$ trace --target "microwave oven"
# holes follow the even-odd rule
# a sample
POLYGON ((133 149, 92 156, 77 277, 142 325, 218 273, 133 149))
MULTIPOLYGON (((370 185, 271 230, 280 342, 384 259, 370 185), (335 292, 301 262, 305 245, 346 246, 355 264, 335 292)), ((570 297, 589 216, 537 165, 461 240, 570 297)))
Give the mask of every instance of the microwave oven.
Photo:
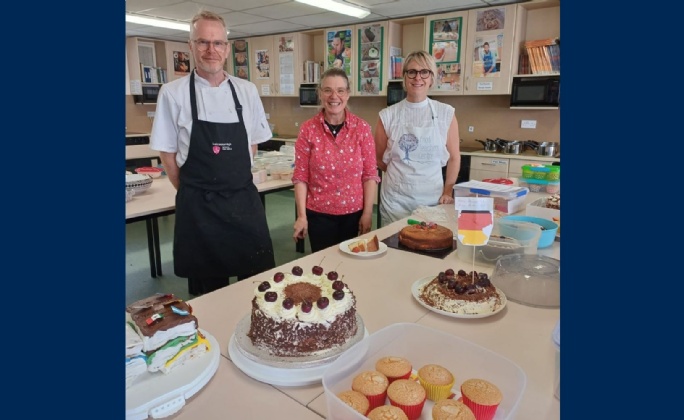
POLYGON ((142 85, 142 94, 137 95, 133 95, 135 104, 156 104, 161 85, 142 85))
POLYGON ((403 81, 389 81, 387 87, 387 106, 389 106, 398 103, 406 97, 406 92, 403 87, 403 81))
POLYGON ((510 104, 511 108, 555 108, 559 107, 560 91, 560 75, 541 75, 537 76, 531 75, 526 75, 522 76, 513 76, 510 104))
POLYGON ((299 90, 299 100, 300 106, 318 106, 319 102, 318 97, 318 84, 301 84, 299 90))

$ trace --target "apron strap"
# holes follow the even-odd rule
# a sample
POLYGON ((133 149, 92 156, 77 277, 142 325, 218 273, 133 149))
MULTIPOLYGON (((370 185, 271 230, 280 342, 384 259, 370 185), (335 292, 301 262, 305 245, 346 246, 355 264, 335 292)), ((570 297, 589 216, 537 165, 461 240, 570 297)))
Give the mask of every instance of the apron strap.
POLYGON ((242 112, 242 107, 236 94, 236 92, 231 81, 229 80, 228 79, 228 84, 230 85, 232 96, 235 103, 237 113, 238 113, 239 120, 241 124, 244 124, 242 112))
POLYGON ((198 121, 198 116, 196 104, 196 98, 195 85, 194 81, 195 73, 194 71, 191 72, 190 81, 190 86, 189 84, 190 92, 190 99, 192 116, 192 120, 193 122, 198 121))

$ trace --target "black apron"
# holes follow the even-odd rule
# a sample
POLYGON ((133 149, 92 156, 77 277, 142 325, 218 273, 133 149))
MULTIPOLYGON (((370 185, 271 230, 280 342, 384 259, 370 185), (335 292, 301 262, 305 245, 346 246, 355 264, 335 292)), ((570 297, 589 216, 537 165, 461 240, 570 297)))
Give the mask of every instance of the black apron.
POLYGON ((238 123, 218 123, 199 120, 197 111, 194 75, 194 70, 190 77, 190 98, 193 122, 187 159, 179 173, 179 187, 176 197, 176 217, 173 254, 175 274, 180 277, 189 277, 190 294, 206 293, 214 289, 228 285, 228 277, 236 275, 243 278, 268 270, 276 266, 264 208, 252 177, 247 133, 242 114, 242 108, 232 83, 228 80, 239 119, 238 123), (212 285, 201 285, 203 279, 226 279, 221 284, 212 285))

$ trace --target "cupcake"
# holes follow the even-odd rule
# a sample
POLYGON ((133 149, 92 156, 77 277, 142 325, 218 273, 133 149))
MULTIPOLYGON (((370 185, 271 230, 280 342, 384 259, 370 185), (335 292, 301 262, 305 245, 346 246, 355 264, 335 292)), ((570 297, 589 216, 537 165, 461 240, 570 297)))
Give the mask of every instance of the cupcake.
POLYGON ((370 404, 368 398, 360 392, 352 390, 348 390, 337 394, 337 397, 341 399, 345 403, 351 407, 356 411, 365 416, 368 412, 369 406, 370 404))
POLYGON ((435 364, 429 364, 420 368, 417 373, 419 382, 425 389, 427 393, 427 398, 435 402, 448 398, 451 394, 455 379, 452 373, 443 366, 435 364))
POLYGON ((375 370, 368 370, 358 374, 353 378, 352 385, 352 390, 357 391, 366 396, 369 401, 369 410, 372 410, 377 407, 385 404, 387 389, 389 382, 385 375, 375 370))
POLYGON ((385 375, 388 379, 390 384, 395 380, 400 379, 408 379, 412 372, 412 365, 408 360, 402 357, 392 356, 388 356, 380 359, 376 362, 375 369, 385 375))
POLYGON ((502 393, 497 386, 483 379, 467 379, 461 386, 461 390, 463 402, 472 410, 478 420, 491 420, 494 416, 497 409, 503 397, 502 393))
POLYGON ((471 409, 463 403, 463 402, 451 399, 444 399, 436 402, 432 409, 432 420, 477 420, 471 409))
POLYGON ((400 408, 390 405, 382 405, 371 410, 368 414, 367 418, 370 420, 408 420, 407 416, 400 408))
POLYGON ((391 405, 398 407, 406 414, 409 420, 415 420, 420 417, 425 403, 427 394, 423 386, 414 380, 406 379, 397 379, 388 386, 387 395, 391 405))

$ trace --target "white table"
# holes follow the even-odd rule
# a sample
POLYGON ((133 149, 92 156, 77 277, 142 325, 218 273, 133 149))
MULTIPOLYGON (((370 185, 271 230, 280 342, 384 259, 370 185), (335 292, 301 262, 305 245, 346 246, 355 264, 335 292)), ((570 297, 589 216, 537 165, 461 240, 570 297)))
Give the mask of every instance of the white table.
MULTIPOLYGON (((148 248, 150 261, 151 277, 155 278, 162 274, 158 222, 159 217, 175 213, 175 206, 176 190, 166 176, 153 179, 152 186, 143 193, 135 195, 132 200, 126 203, 126 224, 145 220, 147 229, 148 248)), ((289 189, 293 187, 291 180, 270 180, 256 185, 265 208, 265 194, 289 189)))
MULTIPOLYGON (((407 322, 416 323, 457 335, 507 357, 521 367, 527 375, 527 386, 519 407, 517 419, 560 419, 560 401, 554 397, 555 351, 550 334, 560 317, 560 309, 533 308, 509 301, 505 309, 492 317, 477 319, 456 319, 433 313, 419 304, 412 296, 410 288, 414 281, 448 268, 471 270, 470 266, 456 257, 455 251, 442 259, 391 248, 383 255, 371 258, 360 258, 341 252, 338 246, 333 246, 189 301, 201 327, 211 333, 219 341, 222 356, 229 360, 228 344, 238 322, 250 312, 253 293, 259 282, 270 279, 276 271, 291 271, 293 266, 299 265, 306 271, 319 264, 327 271, 336 269, 356 296, 358 312, 370 334, 393 323, 407 322)), ((242 373, 231 363, 231 369, 220 369, 213 380, 193 399, 201 400, 201 411, 211 418, 222 418, 229 410, 231 418, 271 418, 276 414, 281 418, 298 418, 301 414, 300 408, 304 407, 324 418, 328 416, 325 396, 321 384, 298 387, 288 387, 265 385, 242 373), (291 400, 282 405, 281 412, 266 402, 287 395, 291 400), (233 401, 240 401, 234 405, 228 404, 224 398, 207 398, 203 395, 220 395, 223 391, 233 401), (229 379, 230 389, 220 389, 229 379), (300 407, 292 406, 295 401, 300 407)), ((382 240, 398 232, 406 223, 407 218, 361 236, 366 239, 376 235, 382 240)), ((198 409, 191 399, 177 415, 179 419, 193 419, 198 409)), ((560 242, 555 242, 552 246, 539 253, 560 258, 560 242)), ((492 274, 493 266, 474 266, 476 270, 492 274)), ((443 205, 449 217, 454 217, 453 205, 443 205)))

